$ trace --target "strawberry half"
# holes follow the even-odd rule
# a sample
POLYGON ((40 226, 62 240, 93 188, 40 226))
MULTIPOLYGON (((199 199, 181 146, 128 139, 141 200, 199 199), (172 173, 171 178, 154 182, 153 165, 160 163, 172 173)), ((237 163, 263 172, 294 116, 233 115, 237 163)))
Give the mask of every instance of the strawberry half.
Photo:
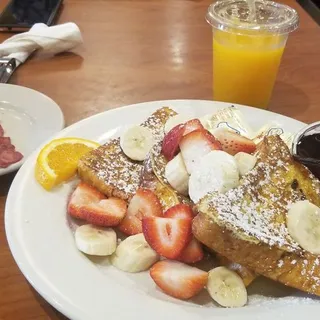
POLYGON ((183 136, 184 132, 184 126, 183 124, 179 124, 170 130, 165 136, 162 143, 162 153, 169 162, 171 160, 178 154, 179 150, 179 144, 183 136))
POLYGON ((89 204, 82 207, 81 211, 86 221, 92 224, 100 226, 109 227, 117 226, 125 216, 127 209, 127 204, 124 200, 116 198, 111 198, 107 199, 103 199, 98 202, 89 204))
POLYGON ((128 235, 132 235, 142 233, 142 219, 148 217, 155 217, 163 215, 162 207, 160 202, 158 198, 151 190, 139 188, 133 197, 130 202, 128 208, 127 213, 125 217, 122 221, 119 226, 119 230, 124 233, 128 235))
POLYGON ((184 219, 188 219, 192 220, 194 216, 193 212, 190 206, 185 204, 178 204, 170 208, 164 213, 164 217, 167 218, 184 219))
MULTIPOLYGON (((201 243, 193 237, 192 239, 182 251, 180 255, 176 259, 179 261, 187 263, 194 263, 202 260, 204 255, 201 243)), ((169 218, 193 220, 194 214, 191 207, 185 204, 179 204, 170 208, 164 213, 164 217, 169 218)))
POLYGON ((104 195, 89 185, 81 181, 71 196, 69 201, 67 210, 70 215, 76 218, 81 219, 96 225, 108 227, 118 225, 125 215, 127 207, 126 203, 123 199, 111 198, 107 199, 104 195))
POLYGON ((176 261, 165 260, 155 263, 150 270, 150 275, 156 284, 167 294, 176 298, 181 299, 189 299, 194 296, 202 290, 207 283, 208 277, 208 273, 197 268, 186 265, 176 261))
POLYGON ((177 256, 177 260, 186 263, 194 263, 202 260, 204 255, 204 254, 201 243, 197 240, 194 238, 193 238, 178 257, 177 256))
POLYGON ((142 229, 146 240, 153 249, 160 255, 169 259, 173 259, 177 258, 190 240, 191 234, 191 228, 192 220, 188 219, 177 219, 158 217, 153 217, 151 218, 146 218, 142 220, 142 229))
POLYGON ((81 181, 72 194, 69 201, 67 208, 68 213, 72 216, 79 219, 85 219, 85 215, 82 209, 85 205, 88 205, 93 203, 97 203, 101 200, 106 199, 105 195, 104 195, 94 188, 87 184, 81 181))
POLYGON ((184 131, 183 135, 186 135, 191 132, 197 130, 205 130, 199 119, 194 119, 187 121, 184 126, 184 131))
POLYGON ((182 138, 180 143, 180 147, 181 153, 185 163, 188 173, 190 174, 198 164, 199 160, 208 153, 213 150, 221 150, 221 146, 219 142, 215 140, 214 136, 211 135, 208 131, 204 130, 196 130, 189 133, 182 138))
POLYGON ((230 131, 226 129, 217 129, 219 130, 215 130, 214 134, 216 138, 220 142, 222 146, 222 150, 230 154, 230 155, 234 155, 238 153, 239 152, 243 152, 251 154, 252 153, 256 150, 256 144, 251 140, 234 132, 230 131))

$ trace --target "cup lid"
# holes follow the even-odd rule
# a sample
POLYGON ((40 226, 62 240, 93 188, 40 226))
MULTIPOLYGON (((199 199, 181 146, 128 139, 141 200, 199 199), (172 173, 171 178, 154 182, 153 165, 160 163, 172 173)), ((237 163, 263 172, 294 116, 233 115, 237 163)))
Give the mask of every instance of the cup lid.
POLYGON ((272 1, 262 0, 219 0, 209 6, 206 17, 207 22, 213 27, 222 30, 236 32, 247 31, 250 33, 256 33, 265 32, 275 34, 285 34, 293 31, 298 27, 299 19, 297 12, 292 8, 286 5, 277 3, 272 1), (253 10, 249 7, 248 3, 251 3, 253 10))

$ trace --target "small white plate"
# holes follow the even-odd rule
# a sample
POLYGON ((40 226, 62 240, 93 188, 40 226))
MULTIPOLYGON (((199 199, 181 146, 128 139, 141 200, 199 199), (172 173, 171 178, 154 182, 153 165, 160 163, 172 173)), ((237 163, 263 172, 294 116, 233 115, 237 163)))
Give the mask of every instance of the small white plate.
POLYGON ((0 168, 0 176, 16 170, 23 164, 25 160, 37 147, 51 136, 64 128, 64 118, 62 112, 57 104, 53 100, 41 93, 28 88, 15 85, 5 84, 0 84, 0 123, 6 133, 4 135, 10 137, 13 145, 15 146, 17 151, 21 152, 24 156, 22 160, 13 164, 6 168, 0 168))
MULTIPOLYGON (((182 301, 169 297, 156 288, 148 273, 131 274, 119 271, 101 259, 90 260, 76 249, 73 235, 66 220, 66 208, 67 198, 72 189, 72 181, 51 192, 46 191, 34 180, 34 167, 38 151, 36 151, 26 162, 15 177, 8 196, 5 213, 5 223, 7 238, 14 257, 21 270, 32 285, 48 302, 71 319, 76 320, 125 320, 129 319, 152 320, 174 319, 179 320, 210 320, 214 319, 243 320, 257 320, 282 319, 299 320, 307 315, 311 318, 319 316, 320 304, 318 298, 311 298, 297 290, 289 289, 272 282, 265 283, 260 279, 250 287, 249 304, 243 308, 227 309, 217 307, 205 292, 191 301, 182 301)), ((113 110, 88 118, 69 127, 59 133, 56 137, 76 136, 95 140, 101 143, 113 136, 118 136, 126 126, 140 123, 154 111, 163 106, 168 106, 180 113, 188 113, 195 112, 195 116, 201 116, 231 105, 219 102, 187 100, 178 100, 143 103, 113 110)), ((305 124, 290 118, 266 111, 243 106, 239 106, 249 124, 256 129, 271 121, 276 121, 283 125, 284 130, 294 133, 301 129, 305 124)))

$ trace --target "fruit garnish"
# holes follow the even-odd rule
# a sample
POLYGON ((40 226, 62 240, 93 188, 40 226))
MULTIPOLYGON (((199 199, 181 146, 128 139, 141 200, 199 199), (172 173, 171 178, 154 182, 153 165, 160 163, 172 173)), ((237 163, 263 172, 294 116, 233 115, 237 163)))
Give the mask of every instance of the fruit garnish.
POLYGON ((222 129, 216 129, 213 133, 216 139, 221 143, 222 149, 224 151, 232 155, 234 155, 238 153, 239 152, 243 152, 251 154, 252 153, 256 150, 256 144, 251 140, 241 135, 226 129, 220 128, 222 129))
POLYGON ((247 302, 247 293, 246 288, 240 276, 236 272, 232 271, 225 267, 221 266, 213 269, 209 271, 207 285, 207 289, 209 293, 213 300, 214 300, 222 306, 227 307, 240 307, 244 306, 247 302))
POLYGON ((254 156, 250 154, 244 152, 240 152, 236 154, 235 153, 234 159, 236 160, 238 167, 240 175, 243 176, 245 175, 253 169, 257 161, 257 158, 254 156))
POLYGON ((140 126, 132 126, 127 130, 123 133, 120 139, 120 145, 122 149, 126 156, 133 160, 140 161, 144 160, 154 144, 154 138, 152 132, 148 128, 140 126))
POLYGON ((316 255, 320 255, 320 227, 319 223, 320 217, 320 208, 307 200, 301 200, 292 204, 289 209, 287 216, 287 226, 290 236, 304 249, 309 252, 316 255))
POLYGON ((35 169, 35 175, 36 179, 46 190, 50 190, 55 186, 71 178, 76 172, 79 159, 84 155, 100 145, 96 142, 79 138, 60 138, 52 141, 42 148, 38 156, 35 169))
POLYGON ((169 162, 171 160, 178 154, 179 150, 179 144, 183 136, 184 132, 184 126, 185 125, 181 124, 176 126, 168 132, 168 133, 164 138, 162 144, 162 153, 169 162))
POLYGON ((96 203, 103 199, 106 199, 105 195, 104 195, 97 190, 91 186, 83 182, 80 182, 72 194, 69 201, 67 209, 68 213, 72 216, 79 219, 83 219, 84 221, 85 217, 84 213, 82 210, 83 207, 92 203, 96 203))
POLYGON ((239 184, 239 171, 236 160, 229 154, 220 150, 214 150, 202 157, 197 166, 190 176, 189 185, 189 196, 194 203, 198 203, 198 201, 211 192, 217 192, 224 193, 233 188, 237 187, 239 184))
POLYGON ((103 194, 96 190, 92 187, 82 182, 81 182, 73 193, 70 199, 68 206, 68 211, 71 216, 84 220, 95 225, 107 227, 116 226, 119 224, 124 217, 126 213, 127 207, 126 201, 116 198, 111 198, 107 199, 103 194))
POLYGON ((166 164, 165 171, 165 177, 171 186, 175 190, 179 193, 186 196, 188 195, 189 175, 186 169, 181 153, 177 155, 171 160, 166 164))
POLYGON ((194 216, 194 214, 190 206, 185 204, 179 204, 170 208, 165 212, 163 216, 166 218, 184 219, 188 219, 192 220, 194 216))
POLYGON ((75 232, 75 240, 77 248, 81 251, 89 255, 102 256, 107 256, 112 254, 116 250, 117 244, 117 238, 116 234, 114 230, 110 228, 105 228, 99 227, 89 224, 83 225, 78 227, 75 232))
MULTIPOLYGON (((194 263, 202 260, 204 255, 203 251, 202 246, 199 241, 193 238, 182 251, 180 255, 176 259, 179 261, 187 263, 194 263)), ((192 209, 189 205, 183 204, 178 204, 168 209, 164 214, 164 218, 182 219, 186 219, 192 221, 194 214, 192 209)))
POLYGON ((205 130, 205 129, 201 123, 199 119, 193 119, 188 121, 187 121, 184 126, 184 135, 186 135, 191 132, 197 130, 205 130))
POLYGON ((193 238, 182 252, 176 259, 179 261, 186 263, 194 263, 202 260, 204 255, 203 249, 201 243, 197 240, 194 238, 193 238))
POLYGON ((110 198, 99 201, 98 203, 93 203, 89 205, 84 206, 82 210, 83 210, 86 221, 96 225, 108 227, 117 226, 121 222, 124 217, 126 213, 127 208, 127 204, 124 200, 116 198, 110 198))
POLYGON ((134 235, 128 237, 120 243, 115 252, 111 257, 110 262, 117 268, 123 271, 132 273, 139 272, 147 270, 156 262, 161 258, 149 245, 146 241, 143 234, 142 233, 134 235))
POLYGON ((188 219, 180 219, 157 217, 150 217, 142 220, 142 227, 144 236, 146 240, 153 249, 160 255, 169 259, 174 259, 178 257, 191 239, 191 228, 192 220, 188 219))
POLYGON ((181 139, 180 146, 181 153, 187 170, 190 175, 197 166, 202 157, 209 153, 210 151, 215 150, 221 150, 221 145, 208 131, 204 130, 196 130, 186 135, 181 139))
POLYGON ((194 296, 198 293, 203 289, 207 282, 208 276, 207 272, 201 270, 197 268, 186 265, 176 261, 164 260, 156 263, 150 270, 150 275, 156 284, 167 294, 176 298, 181 299, 188 299, 194 296))
POLYGON ((163 216, 162 208, 161 204, 157 196, 151 190, 139 188, 129 203, 127 213, 125 217, 120 224, 118 228, 122 232, 128 235, 142 233, 142 219, 148 217, 159 216, 163 216))

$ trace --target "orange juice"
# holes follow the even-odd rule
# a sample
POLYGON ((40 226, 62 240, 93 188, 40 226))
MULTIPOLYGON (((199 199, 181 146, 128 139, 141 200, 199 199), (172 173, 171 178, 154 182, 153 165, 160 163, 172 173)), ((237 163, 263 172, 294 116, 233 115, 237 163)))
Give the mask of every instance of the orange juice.
POLYGON ((220 31, 216 31, 214 35, 213 44, 213 85, 214 99, 220 101, 225 101, 258 107, 259 108, 266 108, 270 99, 285 45, 286 36, 254 35, 241 35, 220 31))
POLYGON ((215 100, 242 104, 260 108, 267 108, 272 92, 288 35, 298 27, 299 19, 297 12, 288 6, 267 0, 216 0, 208 9, 206 19, 213 29, 213 96, 215 100))

